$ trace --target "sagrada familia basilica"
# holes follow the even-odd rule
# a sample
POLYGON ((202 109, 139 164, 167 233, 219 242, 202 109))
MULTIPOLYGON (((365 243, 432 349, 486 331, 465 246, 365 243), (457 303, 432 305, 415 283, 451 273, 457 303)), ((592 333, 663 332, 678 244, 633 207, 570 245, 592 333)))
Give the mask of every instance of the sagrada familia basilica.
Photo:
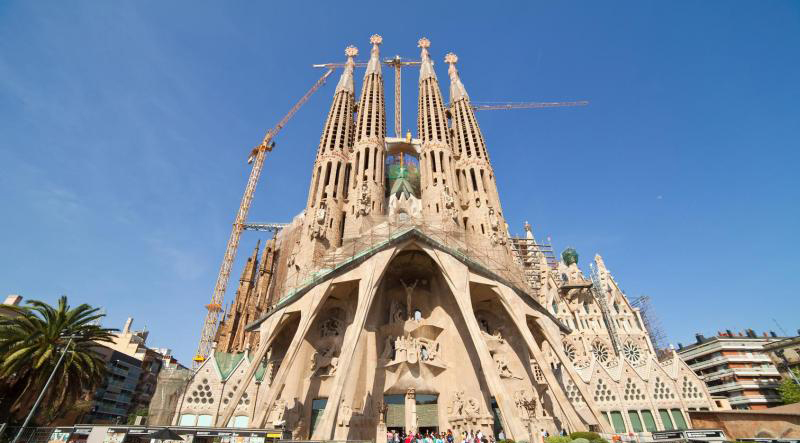
POLYGON ((173 420, 174 425, 257 427, 286 426, 298 439, 347 440, 385 438, 386 429, 504 432, 508 439, 525 440, 542 430, 653 431, 690 425, 686 411, 713 407, 707 388, 685 364, 668 351, 659 359, 639 311, 631 305, 599 255, 585 274, 579 267, 576 251, 566 250, 559 261, 548 259, 526 222, 524 238, 510 237, 486 143, 452 53, 444 58, 449 67, 449 106, 444 102, 426 38, 419 40, 420 62, 417 137, 387 137, 380 36, 374 35, 359 95, 354 86, 356 47, 346 48, 347 60, 335 90, 316 155, 305 210, 261 248, 259 244, 245 265, 233 302, 217 332, 214 354, 201 365, 181 396, 173 420))

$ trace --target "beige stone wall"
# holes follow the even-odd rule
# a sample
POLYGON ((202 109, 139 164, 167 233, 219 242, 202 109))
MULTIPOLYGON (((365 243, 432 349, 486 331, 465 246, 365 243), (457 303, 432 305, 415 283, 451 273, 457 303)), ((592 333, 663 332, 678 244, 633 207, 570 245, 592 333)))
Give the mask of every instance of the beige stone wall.
POLYGON ((800 438, 800 411, 782 413, 767 411, 692 411, 690 414, 694 427, 703 429, 722 429, 728 438, 732 439, 743 438, 800 438))

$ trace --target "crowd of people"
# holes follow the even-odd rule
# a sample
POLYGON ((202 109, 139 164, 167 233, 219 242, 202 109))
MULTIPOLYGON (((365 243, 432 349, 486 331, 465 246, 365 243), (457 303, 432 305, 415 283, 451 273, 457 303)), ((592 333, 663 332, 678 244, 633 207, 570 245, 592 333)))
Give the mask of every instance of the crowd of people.
MULTIPOLYGON (((445 432, 427 432, 423 433, 411 431, 411 432, 399 431, 387 431, 387 443, 493 443, 507 439, 502 429, 499 432, 496 440, 494 435, 485 435, 481 430, 473 431, 464 431, 456 437, 450 429, 445 432)), ((539 436, 541 443, 544 443, 545 439, 551 435, 543 428, 539 436)), ((562 437, 568 435, 567 430, 563 430, 559 433, 562 437)))
MULTIPOLYGON (((453 434, 452 430, 447 429, 447 432, 428 432, 422 433, 418 432, 392 431, 387 431, 387 443, 495 443, 495 438, 491 435, 485 435, 481 430, 475 431, 465 431, 457 436, 453 434)), ((498 438, 502 440, 504 436, 501 430, 498 438)))

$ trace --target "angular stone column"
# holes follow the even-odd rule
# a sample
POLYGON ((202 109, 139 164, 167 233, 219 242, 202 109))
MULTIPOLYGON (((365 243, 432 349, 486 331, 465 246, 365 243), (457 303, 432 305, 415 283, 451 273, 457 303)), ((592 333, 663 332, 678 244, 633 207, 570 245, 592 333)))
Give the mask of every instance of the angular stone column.
MULTIPOLYGON (((528 328, 523 313, 518 309, 514 310, 508 298, 518 296, 509 288, 505 286, 497 286, 496 292, 502 305, 518 330, 536 361, 541 365, 545 360, 540 348, 536 343, 531 332, 528 328)), ((583 422, 571 402, 567 399, 566 395, 561 386, 556 379, 552 371, 546 368, 542 368, 542 372, 548 385, 566 416, 567 423, 572 430, 582 429, 583 422)))
POLYGON ((328 440, 334 437, 334 430, 341 403, 344 386, 346 382, 357 382, 348 379, 354 358, 355 349, 364 327, 367 315, 369 311, 380 283, 380 279, 389 261, 397 248, 392 248, 377 253, 359 268, 353 279, 359 278, 358 298, 356 312, 352 323, 346 330, 339 358, 339 362, 333 382, 333 388, 328 398, 324 412, 312 436, 312 440, 328 440))
POLYGON ((518 411, 513 402, 511 393, 505 390, 502 381, 488 347, 482 336, 481 330, 473 312, 469 284, 469 269, 463 264, 451 256, 434 249, 428 247, 424 248, 441 268, 442 274, 454 296, 469 333, 470 337, 479 357, 481 368, 491 394, 495 397, 504 419, 507 438, 518 440, 529 439, 529 433, 527 428, 520 419, 518 411))
POLYGON ((568 376, 573 382, 584 399, 588 408, 589 408, 599 427, 604 432, 613 432, 611 425, 606 423, 605 419, 602 418, 599 410, 592 397, 591 398, 585 384, 574 370, 572 366, 572 362, 566 356, 561 345, 561 341, 559 337, 555 337, 552 331, 539 323, 538 319, 533 319, 542 331, 546 340, 554 351, 562 366, 565 370, 568 376))
MULTIPOLYGON (((277 335, 278 326, 282 317, 282 313, 276 312, 266 320, 260 327, 268 331, 267 339, 262 341, 253 358, 250 366, 243 380, 242 386, 247 387, 251 383, 255 373, 260 365, 261 361, 277 335)), ((216 426, 220 427, 224 427, 232 417, 239 402, 246 389, 236 390, 230 403, 216 419, 216 426)))
POLYGON ((290 344, 273 382, 265 396, 264 407, 262 411, 253 422, 254 427, 264 427, 267 418, 285 382, 290 370, 294 365, 300 346, 310 327, 316 317, 328 294, 332 282, 328 280, 311 289, 304 297, 311 300, 305 313, 301 315, 300 323, 290 344))

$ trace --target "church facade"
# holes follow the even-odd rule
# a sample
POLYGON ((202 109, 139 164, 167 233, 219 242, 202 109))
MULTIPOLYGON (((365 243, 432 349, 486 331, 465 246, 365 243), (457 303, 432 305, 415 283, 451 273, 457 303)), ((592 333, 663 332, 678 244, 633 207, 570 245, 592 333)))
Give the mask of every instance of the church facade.
POLYGON ((347 61, 335 90, 313 166, 306 209, 248 259, 231 306, 217 332, 215 352, 198 369, 178 403, 172 424, 185 426, 286 427, 299 439, 338 440, 383 438, 387 429, 504 432, 508 439, 527 440, 544 428, 554 435, 557 431, 648 432, 689 426, 687 410, 712 408, 708 389, 678 357, 658 358, 639 311, 629 303, 599 255, 595 257, 588 275, 581 271, 575 251, 565 251, 560 261, 549 260, 526 223, 526 238, 510 237, 487 148, 468 95, 456 68, 457 56, 447 53, 450 100, 445 104, 429 52, 430 41, 421 39, 417 137, 387 137, 380 36, 374 36, 359 96, 355 91, 355 47, 346 48, 347 61))

